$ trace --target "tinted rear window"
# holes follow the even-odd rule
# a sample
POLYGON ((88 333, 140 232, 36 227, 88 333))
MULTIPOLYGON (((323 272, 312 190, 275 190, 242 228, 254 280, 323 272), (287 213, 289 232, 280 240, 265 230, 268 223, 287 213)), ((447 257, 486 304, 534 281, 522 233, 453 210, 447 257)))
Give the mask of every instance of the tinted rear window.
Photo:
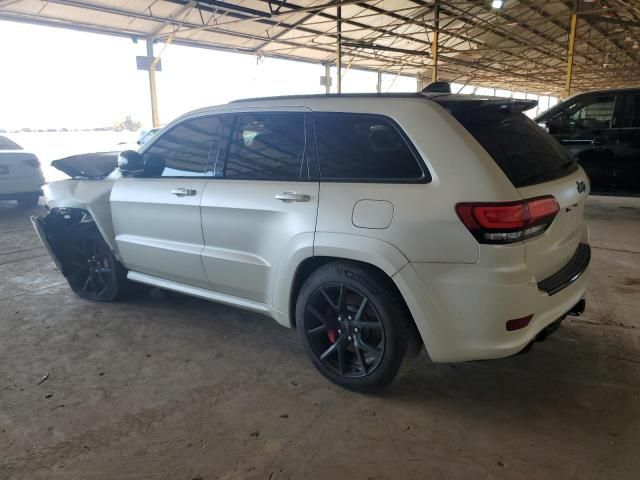
POLYGON ((453 114, 484 148, 496 162, 516 188, 550 181, 567 175, 578 168, 562 145, 521 112, 515 113, 496 108, 478 108, 473 110, 457 112, 453 114))
POLYGON ((407 181, 421 180, 425 178, 421 167, 406 141, 396 127, 387 118, 377 115, 320 112, 314 114, 321 177, 325 179, 338 180, 407 181))

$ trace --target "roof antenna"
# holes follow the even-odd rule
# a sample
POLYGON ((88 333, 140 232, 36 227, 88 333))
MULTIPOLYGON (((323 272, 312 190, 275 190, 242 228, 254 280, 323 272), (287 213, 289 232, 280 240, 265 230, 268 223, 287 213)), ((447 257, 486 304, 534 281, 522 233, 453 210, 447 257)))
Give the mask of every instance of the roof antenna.
POLYGON ((421 93, 452 93, 450 83, 445 81, 437 81, 429 84, 423 89, 422 88, 421 93))

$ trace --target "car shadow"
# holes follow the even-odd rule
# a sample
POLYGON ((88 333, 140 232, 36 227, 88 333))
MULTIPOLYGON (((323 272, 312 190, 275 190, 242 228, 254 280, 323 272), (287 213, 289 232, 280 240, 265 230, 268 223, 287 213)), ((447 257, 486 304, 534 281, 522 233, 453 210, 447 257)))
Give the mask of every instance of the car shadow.
MULTIPOLYGON (((576 405, 581 405, 594 401, 594 391, 607 392, 611 390, 623 394, 637 390, 632 386, 640 384, 640 371, 634 363, 619 361, 603 353, 603 347, 597 336, 602 334, 598 328, 588 328, 565 320, 562 327, 544 342, 538 343, 527 353, 502 359, 448 364, 433 363, 424 350, 404 368, 391 386, 377 395, 398 404, 437 404, 464 411, 500 416, 509 415, 549 414, 551 410, 570 410, 576 405)), ((203 329, 213 339, 221 335, 241 334, 248 340, 260 338, 262 350, 295 355, 305 355, 295 331, 281 327, 274 320, 262 315, 176 293, 153 289, 150 293, 134 301, 137 306, 166 312, 168 321, 184 322, 203 329)), ((154 321, 162 321, 159 317, 154 316, 154 321)))

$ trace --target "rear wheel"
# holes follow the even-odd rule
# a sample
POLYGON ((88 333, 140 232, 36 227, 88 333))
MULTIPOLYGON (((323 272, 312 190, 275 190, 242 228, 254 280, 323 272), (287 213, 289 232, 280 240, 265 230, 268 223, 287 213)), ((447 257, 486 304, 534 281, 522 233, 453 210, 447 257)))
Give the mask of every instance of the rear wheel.
POLYGON ((365 392, 381 389, 394 379, 403 361, 412 332, 410 316, 399 295, 392 287, 388 278, 376 270, 354 263, 336 262, 325 265, 310 275, 301 290, 296 305, 296 324, 305 348, 316 368, 331 381, 348 389, 365 392))
POLYGON ((129 283, 126 278, 126 271, 117 260, 93 223, 72 224, 65 236, 67 240, 63 258, 63 264, 67 280, 73 291, 82 298, 98 301, 113 301, 121 298, 129 283))
POLYGON ((20 207, 27 208, 32 208, 38 205, 40 196, 39 192, 34 192, 32 193, 28 193, 22 194, 17 198, 17 202, 20 207))

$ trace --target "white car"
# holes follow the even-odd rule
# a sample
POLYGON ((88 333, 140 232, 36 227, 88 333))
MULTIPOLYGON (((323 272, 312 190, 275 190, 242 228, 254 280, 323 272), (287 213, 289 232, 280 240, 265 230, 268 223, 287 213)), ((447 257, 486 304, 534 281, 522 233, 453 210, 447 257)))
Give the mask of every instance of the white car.
POLYGON ((95 169, 95 156, 89 157, 92 171, 81 168, 82 156, 53 163, 81 174, 76 178, 46 185, 50 214, 33 222, 74 291, 82 297, 107 302, 124 296, 135 282, 180 292, 265 314, 284 326, 297 329, 314 366, 331 381, 354 390, 367 391, 385 386, 393 379, 410 347, 423 344, 435 363, 497 358, 517 354, 553 331, 567 314, 583 312, 590 251, 582 207, 590 188, 586 174, 554 140, 521 112, 535 105, 535 101, 440 94, 291 96, 248 100, 195 111, 175 120, 139 152, 127 152, 105 157, 102 174, 95 169))
POLYGON ((41 186, 45 183, 38 159, 34 154, 26 152, 17 144, 4 136, 0 136, 0 200, 16 200, 21 207, 33 207, 37 205, 42 192, 41 186))

